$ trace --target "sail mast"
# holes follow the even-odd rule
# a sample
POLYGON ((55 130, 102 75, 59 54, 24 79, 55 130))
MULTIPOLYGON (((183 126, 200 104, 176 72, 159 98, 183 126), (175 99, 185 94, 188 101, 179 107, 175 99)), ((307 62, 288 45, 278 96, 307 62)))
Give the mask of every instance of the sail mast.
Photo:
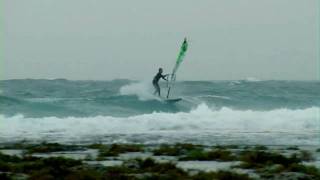
POLYGON ((180 51, 178 55, 177 60, 172 72, 171 76, 168 90, 167 94, 167 98, 169 98, 170 92, 173 85, 176 79, 176 73, 185 56, 186 52, 188 48, 188 45, 187 40, 185 37, 184 40, 181 46, 180 51))

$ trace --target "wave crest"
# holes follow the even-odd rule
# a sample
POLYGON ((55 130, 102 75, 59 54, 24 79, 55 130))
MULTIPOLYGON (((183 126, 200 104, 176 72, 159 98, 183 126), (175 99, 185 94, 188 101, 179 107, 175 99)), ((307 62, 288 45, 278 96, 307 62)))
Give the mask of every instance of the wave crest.
POLYGON ((251 133, 266 133, 271 134, 276 133, 311 134, 319 132, 319 116, 320 108, 315 107, 304 109, 291 110, 287 109, 278 109, 269 111, 235 110, 229 108, 213 109, 209 108, 206 104, 202 104, 189 112, 168 113, 156 112, 124 118, 124 117, 101 116, 80 118, 73 117, 59 118, 55 117, 33 118, 24 117, 23 115, 18 115, 11 117, 6 117, 0 114, 0 141, 8 140, 37 139, 45 140, 49 138, 56 139, 71 140, 92 137, 99 137, 120 134, 132 135, 135 134, 149 134, 158 135, 171 133, 178 134, 183 134, 188 133, 202 135, 219 133, 228 136, 233 133, 241 133, 247 136, 251 133))

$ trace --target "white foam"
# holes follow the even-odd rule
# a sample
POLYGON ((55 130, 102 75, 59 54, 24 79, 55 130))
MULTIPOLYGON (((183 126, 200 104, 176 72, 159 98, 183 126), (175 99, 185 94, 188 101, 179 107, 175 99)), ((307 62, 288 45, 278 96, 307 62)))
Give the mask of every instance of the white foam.
POLYGON ((262 81, 260 79, 253 77, 247 77, 245 80, 249 82, 257 82, 262 81))
POLYGON ((121 95, 135 95, 140 99, 138 100, 143 100, 160 99, 152 93, 154 90, 152 86, 151 82, 150 82, 146 80, 145 81, 141 81, 136 83, 132 83, 121 87, 119 91, 121 95))
MULTIPOLYGON (((74 117, 59 118, 55 117, 33 118, 24 117, 23 115, 18 115, 11 117, 6 117, 0 114, 0 141, 23 139, 61 139, 65 140, 80 139, 86 137, 97 137, 118 134, 125 134, 130 136, 136 134, 166 134, 170 133, 179 134, 189 134, 208 135, 218 133, 228 137, 235 133, 239 136, 241 134, 247 137, 252 133, 264 133, 277 135, 282 133, 284 137, 275 137, 284 142, 285 134, 302 134, 302 135, 319 137, 319 116, 320 108, 316 107, 298 110, 282 109, 267 111, 258 111, 248 110, 244 111, 227 108, 223 108, 218 110, 210 109, 206 104, 201 104, 195 109, 189 112, 170 113, 156 112, 149 114, 127 117, 120 117, 102 116, 78 118, 74 117)), ((271 139, 274 141, 278 139, 271 139)))
POLYGON ((234 80, 236 81, 232 81, 228 84, 231 85, 233 85, 231 86, 241 84, 241 81, 239 80, 234 80))

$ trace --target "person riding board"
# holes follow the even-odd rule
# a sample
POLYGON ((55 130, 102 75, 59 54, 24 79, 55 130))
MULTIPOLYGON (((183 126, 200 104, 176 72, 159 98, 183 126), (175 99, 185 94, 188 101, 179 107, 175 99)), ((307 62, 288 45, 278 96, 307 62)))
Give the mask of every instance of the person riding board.
POLYGON ((158 72, 154 77, 152 83, 155 89, 155 90, 154 94, 158 94, 159 98, 161 96, 160 93, 160 87, 158 83, 160 79, 161 78, 167 81, 169 80, 165 78, 167 77, 165 76, 168 76, 168 74, 166 75, 162 75, 163 69, 161 68, 160 67, 158 72))

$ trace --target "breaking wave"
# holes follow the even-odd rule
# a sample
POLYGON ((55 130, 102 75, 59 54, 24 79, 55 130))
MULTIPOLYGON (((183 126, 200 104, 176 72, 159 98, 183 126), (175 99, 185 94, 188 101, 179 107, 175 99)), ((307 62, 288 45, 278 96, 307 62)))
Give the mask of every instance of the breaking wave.
MULTIPOLYGON (((195 137, 216 135, 229 136, 235 135, 241 137, 253 133, 270 135, 282 133, 306 136, 310 138, 319 133, 319 116, 320 108, 316 107, 295 110, 285 109, 278 109, 269 111, 235 110, 225 107, 220 109, 216 109, 209 108, 206 104, 202 104, 189 112, 166 113, 162 112, 157 112, 127 117, 98 116, 92 117, 71 117, 59 118, 55 117, 29 118, 22 115, 18 115, 11 117, 0 116, 0 141, 11 140, 17 141, 27 139, 27 140, 70 141, 80 141, 84 139, 91 141, 98 137, 117 136, 121 135, 132 136, 144 134, 144 136, 157 136, 158 140, 165 137, 169 134, 174 133, 176 138, 180 137, 179 141, 190 138, 184 134, 191 134, 195 137)), ((288 142, 282 138, 290 138, 290 136, 280 137, 277 135, 277 139, 272 140, 284 143, 296 143, 299 138, 295 137, 293 141, 288 142)), ((313 144, 317 143, 316 139, 306 142, 304 141, 299 143, 313 144)), ((170 141, 169 136, 165 140, 170 141)), ((138 139, 143 141, 143 137, 138 139)), ((113 141, 117 139, 113 137, 113 141)), ((151 138, 147 138, 149 142, 151 138)), ((259 141, 259 138, 254 139, 259 141)), ((205 141, 210 143, 210 140, 205 141)), ((273 144, 278 144, 274 141, 273 144)))

